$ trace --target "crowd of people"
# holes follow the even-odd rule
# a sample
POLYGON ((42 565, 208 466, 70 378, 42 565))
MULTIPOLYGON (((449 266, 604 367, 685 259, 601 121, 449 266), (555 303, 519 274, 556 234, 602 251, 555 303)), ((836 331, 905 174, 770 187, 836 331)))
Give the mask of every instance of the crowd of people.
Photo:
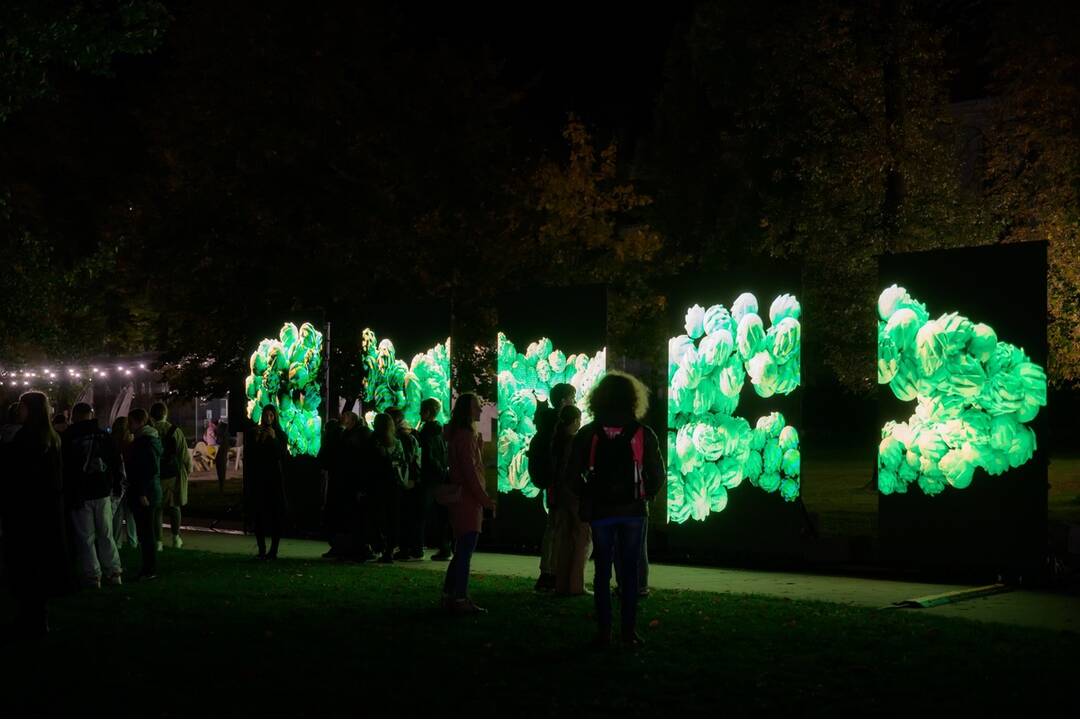
MULTIPOLYGON (((19 627, 30 633, 47 632, 46 599, 71 589, 72 582, 91 587, 122 584, 124 573, 118 550, 125 542, 140 549, 139 581, 155 579, 164 523, 169 521, 172 548, 182 548, 181 509, 186 503, 191 460, 183 430, 169 422, 165 403, 132 410, 106 431, 100 428, 90 405, 80 403, 53 423, 47 396, 29 391, 8 409, 7 422, 0 429, 0 466, 6 469, 0 497, 6 571, 20 610, 19 627)), ((398 407, 375 415, 370 426, 352 411, 329 423, 318 461, 326 478, 324 503, 329 559, 385 563, 423 561, 429 540, 436 546, 432 561, 448 561, 441 603, 451 614, 485 613, 469 596, 470 565, 484 522, 496 509, 496 499, 487 492, 478 423, 482 406, 476 394, 458 396, 445 429, 437 420, 442 408, 435 398, 422 402, 419 427, 413 428, 398 407)), ((620 638, 627 645, 641 644, 636 629, 636 601, 647 592, 647 555, 644 547, 649 502, 663 487, 665 473, 656 434, 641 422, 648 408, 648 392, 636 377, 611 371, 597 384, 587 400, 592 422, 584 425, 572 385, 557 385, 535 415, 537 431, 527 454, 532 481, 543 490, 548 511, 537 589, 568 596, 586 594, 585 571, 591 550, 595 565, 594 588, 599 645, 610 644, 612 615, 611 573, 615 569, 621 613, 620 638)), ((289 515, 286 490, 287 442, 276 407, 269 405, 245 444, 244 517, 257 542, 259 559, 275 560, 289 515)))

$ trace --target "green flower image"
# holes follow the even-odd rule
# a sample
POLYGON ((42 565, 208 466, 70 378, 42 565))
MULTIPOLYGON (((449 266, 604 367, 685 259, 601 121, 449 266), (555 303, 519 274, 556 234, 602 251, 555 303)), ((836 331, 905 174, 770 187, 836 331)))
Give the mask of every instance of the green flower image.
POLYGON ((323 335, 308 322, 298 327, 292 323, 286 323, 280 330, 278 339, 263 339, 249 361, 250 373, 246 380, 247 415, 254 422, 260 422, 263 408, 270 403, 279 409, 279 421, 287 436, 289 453, 293 455, 317 455, 321 444, 322 424, 320 415, 321 389, 317 377, 322 364, 323 335))
POLYGON ((377 413, 392 407, 398 407, 403 410, 407 421, 415 428, 420 422, 420 403, 429 398, 437 398, 442 405, 438 421, 444 424, 448 421, 451 407, 450 396, 450 340, 437 344, 425 352, 416 354, 409 364, 397 357, 394 343, 388 339, 378 340, 374 332, 368 328, 362 332, 361 350, 363 358, 363 402, 377 413))
POLYGON ((568 355, 553 347, 550 339, 542 338, 530 344, 524 353, 519 352, 501 331, 498 335, 498 409, 499 413, 498 452, 498 492, 519 491, 531 499, 541 492, 530 480, 526 453, 536 430, 532 420, 538 402, 546 402, 551 388, 559 383, 570 383, 576 390, 576 403, 583 413, 582 424, 590 420, 584 400, 606 371, 606 350, 602 349, 591 357, 585 353, 568 355))
POLYGON ((895 284, 881 292, 878 303, 878 384, 887 385, 899 400, 917 402, 914 414, 905 422, 888 421, 883 428, 878 457, 878 489, 884 494, 905 493, 913 483, 927 495, 936 495, 949 486, 960 490, 969 486, 978 467, 995 476, 1029 462, 1036 448, 1035 432, 1025 424, 1033 420, 1047 401, 1047 382, 1044 368, 1032 362, 1021 349, 999 339, 991 327, 951 312, 932 320, 926 307, 895 284))
POLYGON ((755 295, 743 292, 727 310, 722 304, 704 308, 698 304, 686 310, 685 334, 670 338, 668 357, 668 520, 677 523, 705 519, 709 514, 723 511, 728 504, 728 492, 745 481, 767 492, 777 492, 790 502, 799 497, 801 468, 798 433, 778 411, 758 419, 753 427, 747 419, 734 415, 747 380, 757 395, 764 398, 792 393, 801 383, 801 306, 795 297, 784 293, 773 300, 768 312, 770 326, 766 331, 755 295))

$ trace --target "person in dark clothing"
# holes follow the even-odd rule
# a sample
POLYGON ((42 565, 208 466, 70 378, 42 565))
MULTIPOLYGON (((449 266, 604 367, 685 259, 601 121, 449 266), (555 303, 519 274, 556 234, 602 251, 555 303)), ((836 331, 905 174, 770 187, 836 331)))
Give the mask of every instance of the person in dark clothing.
POLYGON ((395 424, 389 414, 381 413, 374 417, 373 433, 368 442, 364 465, 366 491, 373 499, 374 524, 377 528, 381 546, 380 563, 393 563, 399 532, 399 512, 400 496, 407 474, 407 464, 402 443, 397 437, 395 424))
MULTIPOLYGON (((424 507, 420 532, 424 533, 424 525, 431 522, 431 536, 436 539, 438 549, 431 559, 435 561, 449 561, 452 556, 452 547, 453 535, 447 507, 435 501, 435 494, 439 486, 447 483, 449 478, 448 459, 448 451, 443 427, 437 420, 443 406, 437 398, 426 398, 420 405, 421 425, 416 435, 420 445, 421 457, 420 468, 424 507)), ((419 541, 423 544, 423 535, 419 541)))
POLYGON ((580 519, 580 501, 574 492, 575 486, 568 474, 572 449, 573 439, 581 426, 581 411, 572 404, 561 409, 553 440, 552 450, 555 466, 554 482, 550 492, 556 499, 551 510, 555 520, 556 532, 553 544, 554 565, 557 578, 555 592, 559 595, 586 595, 584 584, 585 567, 591 548, 591 534, 589 525, 580 519))
POLYGON ((158 432, 150 422, 149 415, 144 409, 136 408, 128 414, 129 427, 134 437, 131 446, 131 462, 127 469, 129 485, 129 502, 134 515, 142 563, 137 580, 150 580, 157 578, 157 545, 154 524, 162 498, 160 479, 160 465, 163 448, 158 432))
POLYGON ((229 432, 229 427, 227 421, 221 420, 217 425, 216 437, 217 441, 217 450, 214 459, 219 488, 219 493, 223 493, 227 472, 229 455, 229 451, 231 447, 231 438, 229 432))
POLYGON ((276 559, 287 512, 285 490, 284 467, 287 454, 287 439, 279 423, 277 410, 274 405, 265 405, 262 410, 260 421, 250 445, 246 450, 244 493, 248 512, 251 518, 258 548, 257 558, 271 560, 276 559), (271 539, 269 553, 266 548, 265 538, 268 533, 271 539))
POLYGON ((399 539, 400 547, 393 560, 410 562, 424 560, 424 489, 421 484, 422 461, 420 444, 413 429, 406 420, 404 413, 400 408, 393 407, 388 409, 387 413, 394 422, 396 435, 401 443, 405 461, 405 468, 399 502, 399 539))
POLYGON ((535 586, 536 591, 550 591, 555 589, 556 579, 553 555, 555 532, 554 510, 556 498, 550 490, 554 482, 555 469, 551 451, 555 428, 562 408, 574 404, 577 389, 567 382, 553 385, 549 393, 551 408, 545 403, 538 403, 534 418, 534 424, 537 430, 530 443, 527 454, 529 475, 532 483, 543 491, 547 509, 544 534, 542 539, 540 561, 540 575, 535 586))
POLYGON ((335 482, 334 472, 342 429, 340 420, 331 418, 324 424, 320 448, 317 458, 323 480, 322 505, 323 513, 323 522, 329 549, 323 554, 324 558, 344 557, 343 545, 341 536, 344 532, 345 523, 343 519, 344 509, 341 486, 335 482))
POLYGON ((4 535, 4 559, 10 587, 17 604, 17 617, 13 627, 14 634, 32 638, 41 637, 49 631, 47 608, 48 599, 70 591, 72 584, 70 561, 65 534, 67 527, 64 504, 61 441, 50 421, 50 408, 46 395, 33 391, 22 395, 19 402, 18 420, 21 427, 3 450, 5 476, 0 487, 0 514, 4 535))
POLYGON ((127 473, 133 437, 129 429, 129 422, 127 416, 119 416, 114 420, 109 437, 110 445, 110 458, 109 463, 112 479, 113 537, 118 550, 126 537, 129 547, 138 547, 135 518, 128 500, 130 493, 130 484, 127 473))
POLYGON ((365 561, 372 558, 363 515, 363 504, 361 476, 363 459, 370 431, 354 412, 348 411, 342 414, 338 428, 327 436, 330 446, 324 458, 324 466, 327 472, 327 485, 325 518, 330 549, 323 557, 337 557, 365 561))
POLYGON ((626 646, 640 645, 643 641, 636 631, 636 609, 638 598, 638 567, 648 510, 647 504, 662 488, 666 478, 663 460, 655 433, 640 422, 648 410, 648 392, 638 378, 612 370, 596 385, 589 397, 589 410, 595 419, 577 433, 572 446, 569 475, 577 485, 581 518, 591 523, 595 566, 594 593, 598 626, 596 644, 606 646, 610 641, 612 613, 610 583, 613 562, 620 566, 621 584, 621 639, 626 646))
POLYGON ((72 410, 72 423, 65 432, 62 441, 65 487, 71 488, 70 508, 74 549, 84 584, 99 589, 103 580, 109 584, 118 585, 122 583, 122 567, 113 534, 112 522, 113 518, 112 505, 113 477, 111 463, 116 461, 109 436, 99 428, 91 406, 86 403, 77 403, 72 410))

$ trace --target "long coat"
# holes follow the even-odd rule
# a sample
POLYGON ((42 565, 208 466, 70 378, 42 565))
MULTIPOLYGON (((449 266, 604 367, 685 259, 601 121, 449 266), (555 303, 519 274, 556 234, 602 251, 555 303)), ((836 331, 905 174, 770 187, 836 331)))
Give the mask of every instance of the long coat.
POLYGON ((461 493, 458 501, 448 506, 452 526, 455 538, 471 532, 481 532, 484 508, 494 508, 494 503, 485 490, 485 478, 481 452, 482 438, 474 431, 450 427, 447 430, 449 458, 449 473, 450 483, 461 486, 461 493))

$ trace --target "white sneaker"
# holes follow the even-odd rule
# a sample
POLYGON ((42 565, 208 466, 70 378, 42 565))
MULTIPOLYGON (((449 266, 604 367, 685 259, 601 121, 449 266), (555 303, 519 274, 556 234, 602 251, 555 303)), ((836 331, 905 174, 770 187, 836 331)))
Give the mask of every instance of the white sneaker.
POLYGON ((172 538, 172 547, 175 549, 179 549, 183 547, 183 542, 181 537, 175 534, 172 538))
POLYGON ((159 541, 159 542, 156 543, 156 550, 160 553, 163 549, 163 543, 159 541))

